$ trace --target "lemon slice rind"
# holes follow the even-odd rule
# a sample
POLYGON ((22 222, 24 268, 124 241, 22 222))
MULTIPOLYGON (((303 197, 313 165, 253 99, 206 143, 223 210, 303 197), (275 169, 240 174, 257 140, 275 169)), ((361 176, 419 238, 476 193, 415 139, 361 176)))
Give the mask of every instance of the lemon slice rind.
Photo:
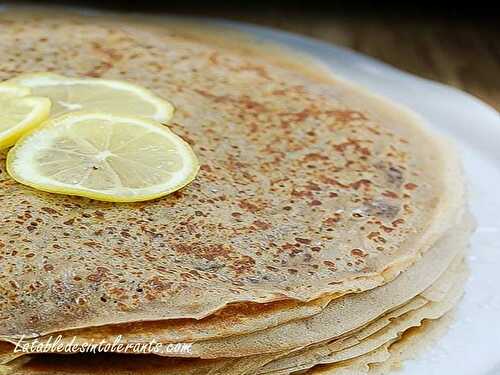
POLYGON ((14 94, 14 96, 7 95, 7 99, 1 100, 0 104, 7 107, 0 113, 0 117, 3 121, 7 121, 5 117, 8 112, 15 108, 26 111, 26 113, 20 112, 16 113, 17 117, 22 116, 21 120, 14 120, 13 124, 6 128, 0 127, 0 150, 11 146, 15 144, 17 140, 37 127, 50 116, 51 101, 47 98, 30 96, 23 96, 14 94))

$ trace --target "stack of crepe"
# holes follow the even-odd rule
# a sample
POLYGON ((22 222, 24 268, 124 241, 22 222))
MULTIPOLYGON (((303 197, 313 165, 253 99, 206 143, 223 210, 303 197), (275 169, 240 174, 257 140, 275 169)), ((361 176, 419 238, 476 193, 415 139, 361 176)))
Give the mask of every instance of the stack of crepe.
POLYGON ((196 33, 153 20, 134 20, 111 16, 83 16, 55 11, 11 9, 0 14, 0 81, 25 72, 50 71, 69 76, 90 76, 124 80, 144 85, 175 104, 176 114, 169 126, 190 143, 202 163, 200 174, 190 186, 161 200, 131 204, 116 204, 40 192, 16 183, 6 174, 4 157, 0 163, 0 371, 11 374, 216 374, 247 375, 384 373, 439 327, 462 296, 466 273, 464 254, 472 227, 466 208, 460 164, 453 149, 438 136, 425 129, 413 115, 342 81, 297 69, 290 57, 278 59, 258 47, 212 38, 216 31, 201 26, 196 33), (62 343, 111 342, 121 335, 121 343, 192 343, 190 351, 175 354, 165 349, 145 354, 129 353, 67 354, 15 352, 15 343, 41 341, 61 335, 62 343))

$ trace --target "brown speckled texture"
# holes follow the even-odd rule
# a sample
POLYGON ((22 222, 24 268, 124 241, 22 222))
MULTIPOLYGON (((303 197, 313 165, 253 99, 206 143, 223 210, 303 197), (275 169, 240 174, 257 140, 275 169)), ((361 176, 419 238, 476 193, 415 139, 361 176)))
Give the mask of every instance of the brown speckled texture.
POLYGON ((33 335, 74 327, 131 321, 204 316, 232 301, 264 302, 288 298, 310 300, 326 293, 370 289, 385 281, 379 276, 395 259, 419 252, 424 245, 418 242, 434 220, 445 191, 438 143, 404 121, 389 120, 348 104, 349 89, 315 82, 296 72, 229 51, 175 35, 166 28, 158 30, 91 17, 62 18, 48 15, 22 16, 11 13, 0 14, 0 81, 26 72, 51 71, 65 75, 114 78, 141 84, 174 103, 177 111, 170 127, 192 145, 202 164, 198 178, 186 188, 161 200, 135 204, 109 204, 80 198, 47 194, 19 185, 6 174, 4 160, 0 161, 0 336, 33 335))

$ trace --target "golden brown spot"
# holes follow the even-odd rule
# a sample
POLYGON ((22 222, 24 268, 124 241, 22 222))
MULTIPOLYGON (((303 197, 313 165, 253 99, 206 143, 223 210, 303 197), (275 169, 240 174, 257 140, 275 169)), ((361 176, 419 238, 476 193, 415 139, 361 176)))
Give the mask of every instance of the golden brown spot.
POLYGON ((413 183, 406 183, 405 185, 404 183, 404 188, 408 190, 413 190, 417 188, 417 185, 413 183))

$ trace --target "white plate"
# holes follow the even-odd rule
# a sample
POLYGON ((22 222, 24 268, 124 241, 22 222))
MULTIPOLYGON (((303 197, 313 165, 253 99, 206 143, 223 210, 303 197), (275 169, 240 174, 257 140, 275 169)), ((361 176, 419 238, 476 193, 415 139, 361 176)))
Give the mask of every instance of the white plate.
POLYGON ((500 375, 500 117, 497 111, 472 96, 453 88, 405 73, 385 64, 350 50, 305 37, 271 29, 226 21, 215 21, 219 26, 235 28, 254 35, 262 40, 280 43, 311 55, 332 68, 336 75, 359 84, 416 112, 433 128, 449 137, 454 139, 461 152, 469 185, 470 206, 478 222, 478 228, 472 239, 471 252, 469 259, 472 272, 466 288, 466 294, 458 309, 455 322, 445 336, 432 348, 416 359, 406 362, 400 375, 500 375))

